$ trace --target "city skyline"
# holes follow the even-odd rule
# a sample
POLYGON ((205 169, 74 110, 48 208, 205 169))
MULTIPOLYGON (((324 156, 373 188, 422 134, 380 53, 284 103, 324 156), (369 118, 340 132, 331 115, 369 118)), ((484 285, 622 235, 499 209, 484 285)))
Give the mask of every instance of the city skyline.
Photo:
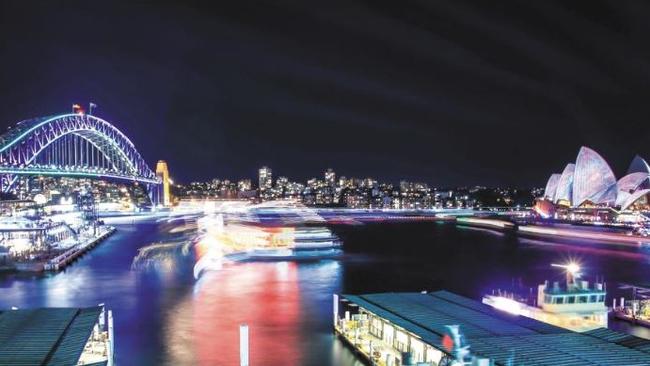
POLYGON ((5 129, 24 119, 66 111, 70 103, 97 103, 96 113, 133 137, 150 166, 162 158, 181 181, 204 180, 214 176, 245 176, 265 164, 303 181, 313 174, 313 167, 333 166, 354 176, 374 176, 382 180, 421 180, 438 186, 483 185, 533 186, 546 179, 542 172, 558 170, 553 162, 570 160, 578 146, 590 146, 606 155, 614 167, 622 166, 636 154, 650 155, 645 142, 648 93, 644 68, 649 62, 644 27, 648 6, 642 3, 572 5, 553 2, 538 4, 505 3, 499 12, 480 4, 382 4, 338 3, 320 11, 292 3, 227 5, 216 9, 205 6, 107 3, 98 8, 90 4, 65 7, 47 3, 35 8, 20 2, 2 2, 2 40, 3 48, 2 99, 8 107, 0 111, 0 128, 5 129), (610 139, 616 133, 623 146, 610 139), (58 19, 56 28, 49 26, 52 19, 58 19))
MULTIPOLYGON (((382 174, 378 174, 363 176, 357 176, 350 174, 339 174, 335 168, 327 167, 316 174, 310 175, 303 179, 299 179, 283 172, 272 174, 272 184, 276 183, 277 179, 287 179, 291 182, 308 182, 315 179, 324 182, 328 180, 325 174, 331 171, 336 176, 335 181, 338 182, 340 178, 357 180, 362 181, 362 180, 371 179, 383 184, 387 184, 398 185, 403 182, 418 184, 425 184, 437 189, 462 188, 480 187, 493 188, 507 188, 544 189, 545 181, 539 182, 531 186, 501 185, 493 186, 478 184, 465 184, 445 186, 438 186, 424 180, 399 178, 395 181, 391 180, 383 180, 378 178, 382 174)), ((195 183, 208 183, 216 180, 223 181, 239 182, 248 181, 255 188, 259 188, 259 171, 266 168, 275 173, 275 169, 271 166, 264 165, 253 170, 251 175, 247 176, 228 177, 226 176, 213 176, 206 179, 192 179, 188 181, 173 180, 175 185, 189 185, 195 183)), ((172 170, 170 170, 170 178, 174 178, 172 170)))
POLYGON ((202 200, 224 200, 235 199, 262 202, 285 200, 297 202, 312 207, 344 207, 356 209, 404 209, 408 210, 466 208, 483 209, 501 207, 531 207, 537 197, 544 193, 541 188, 486 187, 482 186, 462 187, 432 187, 428 183, 401 180, 397 183, 381 181, 371 177, 358 178, 342 175, 338 176, 335 170, 329 168, 323 171, 321 177, 313 177, 306 181, 297 181, 282 175, 274 175, 271 167, 263 166, 258 171, 257 179, 246 178, 231 180, 227 178, 214 178, 207 181, 176 184, 173 188, 174 202, 181 205, 193 202, 197 199, 202 200))

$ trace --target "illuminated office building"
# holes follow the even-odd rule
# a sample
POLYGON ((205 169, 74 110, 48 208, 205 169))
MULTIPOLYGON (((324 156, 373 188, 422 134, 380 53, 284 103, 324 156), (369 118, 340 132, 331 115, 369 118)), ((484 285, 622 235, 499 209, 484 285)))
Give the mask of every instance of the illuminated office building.
POLYGON ((334 171, 330 168, 331 169, 327 169, 324 174, 324 178, 327 185, 331 187, 334 187, 336 183, 336 175, 334 171))
POLYGON ((260 191, 264 191, 272 188, 272 169, 265 166, 259 169, 259 187, 260 191))

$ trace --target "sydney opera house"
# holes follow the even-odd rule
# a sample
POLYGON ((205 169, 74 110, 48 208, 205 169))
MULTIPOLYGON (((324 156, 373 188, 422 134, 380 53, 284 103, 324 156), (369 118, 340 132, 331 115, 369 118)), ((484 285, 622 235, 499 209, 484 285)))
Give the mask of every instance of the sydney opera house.
POLYGON ((561 173, 552 174, 547 182, 544 193, 543 198, 537 202, 536 211, 542 214, 550 214, 557 209, 563 208, 572 210, 581 209, 607 208, 618 211, 645 211, 650 210, 648 197, 650 193, 650 167, 646 161, 638 155, 632 160, 626 175, 617 180, 612 170, 604 159, 595 151, 587 147, 581 147, 575 162, 567 164, 561 173))

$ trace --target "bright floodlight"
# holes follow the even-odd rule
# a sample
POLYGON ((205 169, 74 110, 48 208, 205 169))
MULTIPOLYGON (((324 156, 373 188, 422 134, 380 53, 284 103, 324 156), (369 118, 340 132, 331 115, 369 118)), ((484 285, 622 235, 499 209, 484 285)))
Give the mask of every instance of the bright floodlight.
POLYGON ((579 264, 574 262, 570 262, 566 264, 552 264, 553 267, 558 267, 566 269, 569 273, 575 274, 579 273, 581 269, 579 264))
POLYGON ((566 268, 567 270, 572 273, 575 274, 580 272, 580 267, 577 263, 571 262, 566 266, 566 268))

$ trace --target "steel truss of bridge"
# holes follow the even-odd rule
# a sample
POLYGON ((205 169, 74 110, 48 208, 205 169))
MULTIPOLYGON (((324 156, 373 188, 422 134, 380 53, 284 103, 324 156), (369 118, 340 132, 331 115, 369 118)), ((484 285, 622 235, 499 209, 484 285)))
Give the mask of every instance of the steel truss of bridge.
POLYGON ((27 120, 20 122, 0 136, 0 173, 3 193, 9 191, 16 181, 18 176, 62 176, 121 180, 153 185, 160 185, 160 180, 147 164, 128 137, 108 122, 95 116, 75 113, 27 120))

